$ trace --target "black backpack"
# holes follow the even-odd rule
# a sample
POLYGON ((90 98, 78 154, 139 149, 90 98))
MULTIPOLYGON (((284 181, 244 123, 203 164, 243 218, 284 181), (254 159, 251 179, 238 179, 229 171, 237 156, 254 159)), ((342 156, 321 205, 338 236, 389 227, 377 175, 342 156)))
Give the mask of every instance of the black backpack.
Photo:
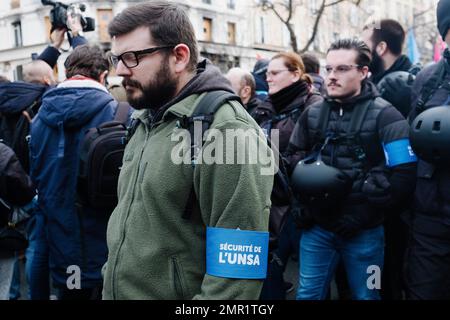
POLYGON ((32 103, 29 107, 20 112, 13 114, 0 114, 0 139, 14 151, 18 158, 22 166, 27 174, 29 171, 29 148, 28 143, 30 132, 30 127, 31 121, 37 113, 41 105, 41 99, 39 98, 32 103))
POLYGON ((129 104, 120 102, 118 105, 115 117, 113 121, 106 122, 97 127, 88 130, 82 142, 80 152, 80 159, 77 189, 78 203, 83 206, 88 206, 98 210, 103 213, 111 213, 118 201, 117 194, 117 185, 124 151, 126 144, 128 112, 130 108, 129 104))
MULTIPOLYGON (((223 105, 227 102, 232 101, 242 102, 239 97, 226 91, 217 90, 209 92, 203 97, 190 117, 182 118, 180 122, 181 127, 189 130, 191 138, 191 163, 195 167, 197 157, 203 142, 202 137, 198 137, 194 136, 194 123, 200 120, 202 127, 202 133, 206 132, 209 128, 213 121, 215 112, 223 105)), ((289 180, 283 159, 278 151, 279 159, 279 169, 274 178, 274 186, 272 190, 271 199, 274 204, 279 205, 287 205, 291 204, 292 194, 289 184, 289 180)), ((270 247, 275 248, 278 237, 286 220, 289 210, 282 214, 273 213, 272 209, 269 217, 270 247)), ((191 217, 195 205, 197 201, 193 185, 192 184, 190 193, 184 213, 182 217, 187 220, 191 217)), ((270 147, 274 147, 269 140, 268 143, 270 147)))

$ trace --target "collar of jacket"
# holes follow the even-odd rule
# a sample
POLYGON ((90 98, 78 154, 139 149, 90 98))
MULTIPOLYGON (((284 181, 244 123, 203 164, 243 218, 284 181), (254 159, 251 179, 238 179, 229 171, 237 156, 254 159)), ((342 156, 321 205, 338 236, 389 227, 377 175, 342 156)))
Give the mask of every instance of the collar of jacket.
POLYGON ((300 80, 282 89, 276 93, 269 96, 272 104, 274 108, 277 113, 282 113, 294 108, 294 107, 298 107, 297 101, 299 97, 305 97, 305 99, 301 101, 303 103, 310 91, 310 85, 302 80, 300 80))
POLYGON ((85 78, 72 78, 68 79, 57 86, 57 88, 95 88, 103 91, 108 92, 108 91, 105 86, 104 86, 98 82, 92 79, 84 77, 85 78))
MULTIPOLYGON (((183 118, 184 116, 188 117, 191 116, 196 106, 194 104, 198 103, 200 100, 196 101, 199 97, 198 94, 194 94, 174 104, 165 110, 162 117, 152 125, 156 125, 173 118, 183 118)), ((136 120, 137 119, 144 123, 150 125, 152 118, 156 115, 152 115, 150 109, 143 109, 139 110, 136 110, 132 113, 131 118, 136 120)))
POLYGON ((410 59, 405 55, 400 55, 391 67, 383 72, 381 72, 378 74, 372 76, 371 78, 372 82, 376 84, 381 81, 382 78, 389 74, 393 72, 399 71, 403 71, 408 72, 412 66, 412 63, 410 59))

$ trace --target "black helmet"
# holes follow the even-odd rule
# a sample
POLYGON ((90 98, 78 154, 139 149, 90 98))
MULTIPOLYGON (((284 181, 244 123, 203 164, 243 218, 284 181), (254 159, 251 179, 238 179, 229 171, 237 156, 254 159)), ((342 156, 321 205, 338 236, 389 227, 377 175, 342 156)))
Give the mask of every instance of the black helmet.
POLYGON ((399 82, 401 82, 409 86, 411 86, 415 80, 415 76, 412 74, 408 72, 404 71, 396 71, 390 73, 383 77, 381 81, 377 84, 377 88, 382 96, 384 92, 389 84, 389 83, 393 83, 394 85, 399 82))
POLYGON ((410 129, 410 140, 412 148, 418 157, 428 162, 438 164, 450 162, 450 106, 440 106, 431 108, 423 112, 416 117, 410 129))
POLYGON ((328 206, 342 201, 350 193, 352 185, 352 181, 350 177, 342 171, 334 167, 326 165, 321 159, 320 155, 317 157, 310 157, 299 162, 296 166, 292 175, 291 179, 293 191, 298 195, 300 199, 310 202, 315 200, 315 203, 321 206, 328 206))

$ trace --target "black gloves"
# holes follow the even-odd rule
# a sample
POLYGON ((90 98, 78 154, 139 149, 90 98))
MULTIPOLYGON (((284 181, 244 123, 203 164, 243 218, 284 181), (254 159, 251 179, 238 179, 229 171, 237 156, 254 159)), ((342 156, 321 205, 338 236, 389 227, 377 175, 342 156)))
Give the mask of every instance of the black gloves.
POLYGON ((389 207, 392 203, 391 190, 391 185, 389 181, 385 172, 381 169, 375 169, 371 170, 369 175, 362 187, 362 191, 368 199, 369 203, 376 207, 383 208, 389 207))
POLYGON ((379 89, 381 94, 384 99, 388 101, 407 119, 411 109, 411 95, 412 87, 415 77, 410 73, 406 82, 403 78, 398 77, 394 78, 386 77, 383 82, 383 86, 379 89))

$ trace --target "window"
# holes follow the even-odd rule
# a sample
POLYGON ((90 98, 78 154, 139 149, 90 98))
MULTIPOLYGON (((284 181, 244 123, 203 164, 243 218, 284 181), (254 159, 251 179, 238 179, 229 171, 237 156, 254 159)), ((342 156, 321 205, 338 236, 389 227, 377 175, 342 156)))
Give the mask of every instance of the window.
POLYGON ((14 80, 17 81, 22 81, 23 79, 23 67, 22 65, 18 65, 14 70, 13 72, 14 80))
POLYGON ((261 29, 260 38, 260 43, 263 44, 265 43, 265 24, 264 17, 260 17, 260 31, 261 29))
POLYGON ((228 22, 228 43, 234 45, 236 44, 236 24, 234 23, 228 22))
POLYGON ((208 18, 203 18, 203 37, 204 41, 212 41, 212 19, 208 18))
POLYGON ((211 0, 202 0, 202 2, 207 4, 211 4, 211 0))
POLYGON ((227 0, 227 7, 230 9, 234 10, 235 8, 235 0, 227 0))
POLYGON ((107 43, 111 41, 108 31, 108 25, 112 19, 113 18, 113 14, 112 9, 97 9, 98 30, 99 40, 102 43, 107 43))
POLYGON ((317 6, 317 0, 309 0, 309 6, 310 14, 314 15, 317 14, 318 7, 317 6))
POLYGON ((12 23, 14 35, 15 43, 15 47, 21 47, 23 44, 22 39, 22 35, 21 22, 19 21, 15 21, 17 22, 12 23))
POLYGON ((333 18, 334 22, 340 22, 340 12, 339 8, 340 8, 338 4, 333 6, 332 15, 333 13, 333 18))
POLYGON ((350 20, 353 27, 358 27, 359 23, 359 18, 358 9, 357 7, 353 5, 351 8, 350 16, 350 20))

